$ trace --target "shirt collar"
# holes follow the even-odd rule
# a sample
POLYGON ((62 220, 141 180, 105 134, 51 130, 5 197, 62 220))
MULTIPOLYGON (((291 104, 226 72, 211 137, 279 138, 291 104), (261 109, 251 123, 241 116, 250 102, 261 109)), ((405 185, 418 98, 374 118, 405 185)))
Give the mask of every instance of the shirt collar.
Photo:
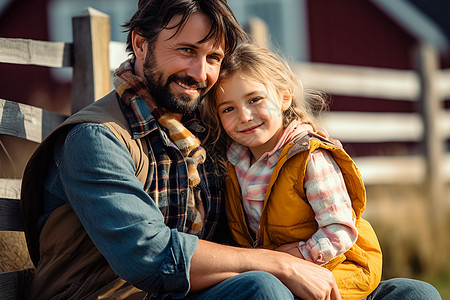
POLYGON ((141 138, 145 136, 152 131, 158 129, 157 122, 155 118, 152 114, 149 107, 142 98, 136 98, 129 102, 128 104, 119 97, 119 103, 125 118, 129 124, 131 129, 133 139, 137 139, 141 138))
MULTIPOLYGON (((149 107, 143 99, 138 97, 127 103, 118 96, 120 106, 125 117, 131 128, 133 139, 138 139, 143 137, 155 130, 165 130, 165 128, 157 124, 159 124, 153 115, 149 107)), ((205 138, 207 131, 204 125, 200 120, 198 115, 198 111, 195 112, 182 117, 182 124, 190 131, 201 140, 205 138)))
POLYGON ((248 147, 242 145, 234 141, 233 141, 227 151, 227 158, 229 162, 233 165, 237 165, 240 162, 250 158, 251 153, 250 152, 248 148, 248 147))

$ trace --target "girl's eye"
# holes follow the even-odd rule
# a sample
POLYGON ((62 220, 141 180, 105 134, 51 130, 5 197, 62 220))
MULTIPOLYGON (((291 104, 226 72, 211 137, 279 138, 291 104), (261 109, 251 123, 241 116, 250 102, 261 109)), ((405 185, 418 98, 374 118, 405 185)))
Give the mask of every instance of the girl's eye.
POLYGON ((250 102, 248 103, 255 103, 261 100, 263 98, 261 97, 257 97, 250 99, 250 102))
POLYGON ((222 113, 225 113, 233 111, 235 109, 232 107, 228 107, 224 109, 223 108, 222 113))

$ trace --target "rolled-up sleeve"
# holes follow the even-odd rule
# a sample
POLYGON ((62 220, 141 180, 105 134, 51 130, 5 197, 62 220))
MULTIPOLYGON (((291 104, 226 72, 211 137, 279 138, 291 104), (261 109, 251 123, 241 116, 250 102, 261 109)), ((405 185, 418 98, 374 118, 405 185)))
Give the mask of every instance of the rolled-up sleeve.
POLYGON ((166 226, 162 214, 153 200, 144 190, 142 185, 135 175, 135 165, 128 150, 104 125, 88 123, 75 126, 68 135, 57 162, 60 180, 67 200, 76 213, 94 243, 107 260, 115 272, 123 279, 141 289, 160 296, 169 295, 174 298, 184 297, 190 290, 189 280, 190 260, 197 247, 198 237, 179 232, 166 226))

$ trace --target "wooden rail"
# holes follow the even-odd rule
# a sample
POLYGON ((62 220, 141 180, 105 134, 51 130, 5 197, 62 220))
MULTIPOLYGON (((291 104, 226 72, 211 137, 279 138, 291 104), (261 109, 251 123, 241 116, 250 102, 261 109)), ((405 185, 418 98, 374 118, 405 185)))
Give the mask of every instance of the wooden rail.
MULTIPOLYGON (((39 41, 24 39, 0 38, 0 63, 36 65, 54 68, 73 67, 72 98, 72 114, 111 91, 110 61, 109 56, 110 32, 109 16, 89 8, 79 15, 73 17, 73 43, 67 43, 39 41)), ((8 135, 38 144, 57 126, 68 116, 56 114, 34 106, 19 103, 21 99, 0 99, 0 135, 8 135)), ((20 205, 20 179, 0 178, 0 231, 23 231, 22 217, 20 205)), ((0 299, 26 299, 27 286, 33 274, 33 269, 26 269, 0 273, 0 299)), ((0 149, 9 157, 8 151, 0 140, 0 149)), ((2 255, 6 254, 7 249, 2 249, 2 255)))
POLYGON ((24 39, 0 38, 0 63, 6 63, 35 65, 49 67, 73 67, 72 94, 72 114, 85 106, 108 93, 111 89, 109 50, 110 38, 110 29, 109 16, 91 8, 89 8, 80 14, 73 17, 72 21, 73 29, 73 43, 39 41, 24 39))
MULTIPOLYGON (((392 156, 354 157, 366 185, 391 184, 422 184, 430 189, 430 194, 433 199, 439 199, 435 206, 449 207, 450 197, 444 190, 445 185, 450 182, 450 154, 446 149, 446 144, 450 137, 450 112, 444 109, 443 101, 450 98, 450 70, 441 70, 438 65, 438 55, 434 49, 426 44, 418 44, 414 64, 418 67, 414 70, 400 70, 315 63, 294 62, 290 65, 305 87, 322 91, 332 95, 340 95, 360 97, 363 102, 365 97, 395 101, 401 100, 417 102, 422 109, 414 113, 330 112, 322 116, 321 122, 333 138, 340 139, 343 143, 350 142, 376 143, 383 142, 417 142, 423 144, 423 156, 392 156)), ((265 22, 259 19, 252 19, 247 27, 256 44, 268 45, 270 39, 260 32, 267 32, 265 22)))
MULTIPOLYGON (((313 63, 295 63, 292 67, 307 88, 317 89, 333 95, 343 95, 418 102, 421 98, 421 83, 419 73, 413 70, 397 70, 313 63)), ((424 136, 429 136, 426 131, 423 115, 418 113, 329 112, 323 116, 321 122, 333 137, 345 142, 364 142, 368 143, 389 142, 421 142, 424 136)), ((415 184, 425 179, 427 162, 425 157, 394 157, 376 156, 374 157, 354 157, 360 168, 366 184, 385 184, 410 183, 415 184)), ((8 62, 53 66, 71 66, 72 43, 43 42, 30 40, 0 38, 0 47, 11 50, 0 53, 0 62, 8 62), (31 51, 27 49, 37 46, 37 50, 31 51)), ((18 134, 17 130, 22 130, 21 138, 26 133, 29 140, 38 142, 50 132, 64 117, 33 107, 1 100, 0 107, 5 107, 2 114, 14 118, 23 113, 23 126, 11 128, 0 126, 0 134, 18 134)), ((434 79, 434 84, 438 101, 442 105, 443 100, 450 98, 450 70, 438 70, 434 79)), ((109 46, 109 54, 108 71, 114 70, 127 57, 123 43, 110 41, 109 46)), ((437 124, 441 144, 450 138, 450 112, 442 109, 435 112, 437 117, 432 118, 437 124)), ((441 176, 445 182, 450 182, 450 155, 447 151, 440 158, 441 176)), ((82 90, 89 91, 90 96, 81 96, 74 92, 73 99, 93 99, 97 97, 87 83, 82 90)), ((103 89, 103 94, 111 89, 108 81, 103 89)), ((74 111, 80 109, 74 106, 74 111)))
MULTIPOLYGON (((367 143, 390 142, 417 142, 425 144, 425 138, 430 137, 428 144, 438 145, 442 150, 433 153, 427 158, 425 154, 421 157, 415 156, 390 157, 380 156, 355 158, 366 184, 415 184, 423 182, 428 176, 429 169, 439 173, 437 182, 441 181, 450 182, 450 152, 444 151, 445 143, 450 137, 450 112, 443 109, 443 101, 450 98, 450 70, 435 70, 432 84, 434 89, 433 96, 421 96, 422 84, 419 72, 411 70, 393 70, 387 69, 311 63, 296 63, 292 67, 306 88, 318 89, 330 94, 362 97, 361 101, 366 97, 393 100, 403 100, 424 103, 432 103, 436 106, 427 118, 428 122, 433 122, 434 134, 430 133, 424 114, 419 111, 415 113, 381 113, 359 112, 329 112, 322 117, 321 123, 333 137, 345 142, 360 142, 367 143), (428 167, 431 159, 439 161, 438 166, 428 167)), ((449 196, 444 195, 443 200, 450 201, 449 196)))
MULTIPOLYGON (((423 67, 416 70, 397 70, 313 63, 295 63, 291 66, 307 88, 318 89, 333 95, 343 95, 359 97, 367 97, 383 99, 410 101, 435 105, 431 110, 422 104, 423 110, 415 113, 379 113, 331 112, 323 116, 322 123, 332 136, 344 142, 422 142, 424 146, 424 155, 419 157, 415 156, 390 157, 380 156, 355 158, 360 168, 366 184, 377 184, 418 183, 430 177, 431 172, 440 179, 432 182, 450 182, 450 154, 445 149, 445 143, 450 137, 450 112, 442 109, 444 100, 450 98, 450 70, 440 70, 436 64, 437 56, 429 46, 424 45, 419 48, 416 64, 423 67), (432 65, 431 69, 426 74, 427 66, 432 65), (426 87, 433 92, 424 93, 426 87), (430 134, 432 128, 434 133, 430 134)), ((105 94, 111 89, 109 72, 120 64, 126 57, 125 48, 123 43, 109 41, 109 23, 108 16, 89 8, 85 13, 73 17, 74 31, 74 43, 45 42, 21 39, 10 39, 0 38, 0 62, 7 63, 43 65, 50 67, 61 67, 70 66, 74 68, 73 90, 72 94, 73 112, 105 94), (75 45, 91 45, 81 47, 75 45)), ((17 103, 0 100, 0 117, 7 121, 0 124, 0 134, 10 134, 38 142, 50 132, 64 117, 40 109, 17 103), (11 127, 10 119, 19 116, 20 126, 11 127)), ((257 20, 249 28, 255 32, 264 24, 257 20)), ((262 39, 260 32, 257 39, 262 39)), ((267 40, 260 42, 266 44, 267 40)))

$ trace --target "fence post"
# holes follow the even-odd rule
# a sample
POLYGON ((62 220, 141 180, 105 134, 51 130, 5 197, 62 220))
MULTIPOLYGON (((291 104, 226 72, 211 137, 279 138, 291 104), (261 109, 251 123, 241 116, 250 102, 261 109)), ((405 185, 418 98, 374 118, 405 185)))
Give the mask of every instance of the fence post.
POLYGON ((268 48, 270 45, 270 39, 269 30, 265 21, 257 17, 252 17, 245 26, 245 28, 247 32, 251 38, 253 42, 254 43, 260 46, 268 48))
POLYGON ((435 250, 432 259, 431 271, 438 270, 440 266, 445 265, 447 249, 446 248, 447 230, 445 225, 446 219, 445 184, 443 173, 445 142, 444 137, 440 130, 439 125, 443 112, 441 97, 436 85, 439 69, 439 55, 433 47, 427 44, 420 44, 417 50, 417 68, 421 87, 421 91, 419 105, 424 127, 423 138, 424 152, 426 164, 426 168, 424 184, 424 188, 428 196, 429 205, 425 206, 429 208, 433 240, 435 250))
POLYGON ((72 17, 73 33, 73 43, 74 55, 72 91, 72 114, 108 93, 111 89, 111 78, 109 67, 109 57, 110 25, 109 16, 94 9, 89 7, 80 14, 72 17))

